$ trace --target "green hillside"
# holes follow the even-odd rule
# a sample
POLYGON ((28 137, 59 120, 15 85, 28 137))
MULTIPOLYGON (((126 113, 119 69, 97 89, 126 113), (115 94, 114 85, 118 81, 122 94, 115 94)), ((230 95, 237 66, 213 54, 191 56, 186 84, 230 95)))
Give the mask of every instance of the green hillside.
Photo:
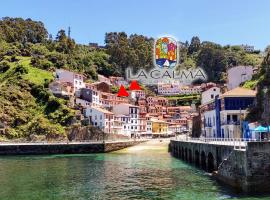
POLYGON ((45 135, 47 139, 66 138, 64 128, 69 124, 73 117, 73 111, 68 108, 65 101, 54 97, 44 86, 45 83, 53 79, 53 74, 50 72, 36 68, 30 65, 30 57, 16 57, 16 61, 10 63, 10 57, 6 57, 3 61, 0 62, 0 66, 7 65, 6 70, 2 71, 0 78, 0 119, 8 125, 6 133, 2 138, 8 138, 10 139, 24 137, 22 138, 28 137, 32 134, 39 135, 45 135))

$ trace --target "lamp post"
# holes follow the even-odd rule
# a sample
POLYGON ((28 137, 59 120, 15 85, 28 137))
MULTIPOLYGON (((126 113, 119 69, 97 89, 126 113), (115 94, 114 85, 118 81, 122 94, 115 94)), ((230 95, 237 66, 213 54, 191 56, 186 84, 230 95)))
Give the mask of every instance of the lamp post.
POLYGON ((269 122, 268 124, 269 118, 269 103, 268 92, 268 88, 266 87, 263 88, 264 96, 264 109, 263 118, 264 118, 263 120, 267 127, 267 134, 266 136, 268 141, 269 135, 268 137, 269 133, 269 122))
POLYGON ((103 134, 103 142, 105 145, 105 126, 103 126, 101 127, 103 134))

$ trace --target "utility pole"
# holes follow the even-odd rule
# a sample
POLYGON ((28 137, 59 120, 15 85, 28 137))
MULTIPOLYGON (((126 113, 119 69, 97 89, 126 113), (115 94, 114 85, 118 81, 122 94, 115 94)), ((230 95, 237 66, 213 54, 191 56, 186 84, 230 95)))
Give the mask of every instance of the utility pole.
POLYGON ((71 36, 71 27, 69 25, 68 30, 68 37, 70 40, 71 36))

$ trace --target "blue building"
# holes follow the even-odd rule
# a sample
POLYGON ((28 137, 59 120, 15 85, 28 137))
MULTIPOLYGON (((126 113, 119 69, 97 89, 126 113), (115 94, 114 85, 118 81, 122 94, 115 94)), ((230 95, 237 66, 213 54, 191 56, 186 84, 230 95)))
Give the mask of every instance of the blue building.
POLYGON ((239 138, 243 137, 241 129, 241 125, 245 115, 247 114, 249 107, 253 105, 256 96, 256 92, 252 90, 247 89, 238 87, 223 94, 217 97, 212 101, 204 105, 201 105, 200 108, 201 115, 203 119, 202 130, 202 135, 206 137, 229 138, 239 138))

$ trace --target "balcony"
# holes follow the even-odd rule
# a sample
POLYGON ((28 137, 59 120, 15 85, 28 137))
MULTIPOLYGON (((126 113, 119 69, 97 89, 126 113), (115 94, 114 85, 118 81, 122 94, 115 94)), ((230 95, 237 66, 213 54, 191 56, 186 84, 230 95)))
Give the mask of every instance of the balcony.
POLYGON ((205 123, 204 126, 206 128, 211 128, 212 127, 212 123, 205 123))
POLYGON ((226 122, 222 122, 221 125, 240 125, 240 121, 224 121, 226 122))

